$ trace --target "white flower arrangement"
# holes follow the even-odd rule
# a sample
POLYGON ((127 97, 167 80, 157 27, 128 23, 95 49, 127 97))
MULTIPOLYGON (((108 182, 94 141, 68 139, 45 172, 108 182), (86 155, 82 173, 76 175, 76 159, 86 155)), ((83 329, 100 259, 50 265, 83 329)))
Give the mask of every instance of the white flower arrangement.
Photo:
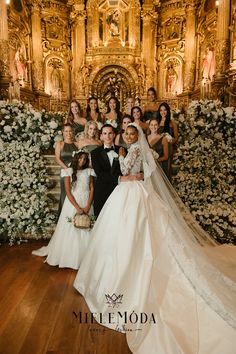
POLYGON ((38 146, 34 146, 26 142, 13 141, 9 143, 1 142, 0 165, 0 193, 1 197, 0 202, 0 232, 1 238, 8 238, 11 246, 17 239, 21 239, 24 235, 29 234, 35 238, 46 237, 46 227, 52 225, 54 221, 54 216, 49 209, 49 201, 47 197, 47 189, 49 181, 46 177, 46 167, 43 158, 40 154, 40 150, 38 146))
POLYGON ((41 112, 37 111, 29 104, 25 104, 19 101, 8 103, 5 101, 0 101, 0 138, 4 141, 31 141, 36 144, 45 149, 51 149, 54 147, 56 140, 59 140, 58 136, 62 136, 61 128, 63 124, 64 116, 63 114, 53 113, 43 111, 41 112))
POLYGON ((187 118, 175 117, 178 124, 180 133, 179 146, 175 162, 178 166, 178 173, 174 180, 175 185, 181 198, 191 211, 202 227, 217 240, 222 243, 227 242, 236 243, 236 196, 235 181, 236 159, 236 138, 235 134, 236 124, 236 115, 234 107, 223 108, 221 101, 201 101, 192 101, 187 111, 187 118))

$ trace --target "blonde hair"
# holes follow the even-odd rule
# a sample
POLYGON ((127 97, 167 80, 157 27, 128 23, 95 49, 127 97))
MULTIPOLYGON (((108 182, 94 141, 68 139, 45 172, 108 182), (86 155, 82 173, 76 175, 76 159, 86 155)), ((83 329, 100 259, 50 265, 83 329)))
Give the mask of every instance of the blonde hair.
POLYGON ((96 129, 96 133, 94 137, 94 139, 98 140, 99 138, 99 131, 98 126, 96 122, 91 120, 92 121, 88 121, 85 125, 84 132, 81 134, 80 139, 88 138, 88 130, 90 126, 90 125, 94 125, 94 126, 96 129))

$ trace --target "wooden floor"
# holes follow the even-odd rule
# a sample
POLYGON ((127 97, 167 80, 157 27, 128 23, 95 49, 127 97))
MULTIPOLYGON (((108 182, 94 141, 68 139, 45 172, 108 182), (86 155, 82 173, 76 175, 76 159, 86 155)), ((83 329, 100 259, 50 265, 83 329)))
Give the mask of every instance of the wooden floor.
POLYGON ((97 324, 80 323, 76 315, 79 311, 90 313, 83 298, 72 286, 77 271, 66 269, 60 269, 45 264, 43 258, 30 255, 31 251, 40 247, 42 243, 31 242, 17 246, 10 247, 5 245, 0 247, 0 354, 40 354, 44 353, 53 354, 131 354, 126 343, 125 335, 115 332, 97 324))

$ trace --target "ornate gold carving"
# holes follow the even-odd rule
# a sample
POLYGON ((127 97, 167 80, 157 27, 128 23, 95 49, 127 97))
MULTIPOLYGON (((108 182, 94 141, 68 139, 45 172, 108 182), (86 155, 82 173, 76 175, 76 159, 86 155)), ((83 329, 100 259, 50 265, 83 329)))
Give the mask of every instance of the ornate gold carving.
POLYGON ((162 33, 162 37, 164 41, 166 41, 176 39, 180 39, 184 37, 186 22, 185 24, 185 19, 182 17, 176 16, 174 17, 169 17, 165 22, 163 26, 162 33))
MULTIPOLYGON (((46 0, 40 1, 42 0, 37 0, 38 1, 42 4, 42 6, 41 4, 43 10, 49 10, 54 13, 54 12, 58 12, 62 14, 66 14, 68 13, 68 9, 67 5, 66 5, 61 2, 55 2, 51 0, 46 0)), ((34 0, 31 1, 34 2, 34 0)))
POLYGON ((10 60, 9 55, 9 44, 8 40, 0 40, 0 54, 1 52, 0 61, 0 78, 9 77, 10 74, 9 69, 10 60))
POLYGON ((43 65, 41 61, 35 61, 32 66, 33 68, 33 85, 34 89, 41 91, 39 90, 42 90, 43 92, 44 88, 43 71, 43 65))
POLYGON ((57 40, 58 41, 68 42, 68 33, 69 29, 67 23, 57 16, 49 16, 51 17, 46 17, 42 22, 42 37, 45 38, 51 42, 55 44, 57 40))
POLYGON ((184 86, 183 84, 184 91, 192 91, 194 89, 195 75, 196 62, 193 59, 191 63, 190 69, 187 73, 185 70, 184 86))
POLYGON ((151 87, 155 86, 154 85, 154 70, 150 69, 152 68, 147 68, 146 71, 146 78, 145 83, 146 91, 151 87))
POLYGON ((225 75, 225 72, 229 63, 230 56, 229 53, 229 40, 225 40, 227 39, 223 40, 217 41, 216 50, 216 76, 220 76, 225 75))
POLYGON ((87 16, 87 14, 86 10, 75 10, 71 12, 70 15, 71 24, 77 24, 77 22, 82 22, 80 21, 84 22, 87 16))
POLYGON ((169 11, 178 10, 182 8, 183 8, 184 4, 183 1, 176 1, 172 0, 172 1, 163 2, 161 5, 161 9, 162 13, 169 11))
POLYGON ((133 95, 134 97, 138 96, 138 91, 136 90, 135 83, 134 79, 129 71, 125 68, 118 65, 110 65, 112 66, 107 66, 101 69, 96 75, 93 81, 93 84, 91 90, 93 94, 100 98, 104 98, 104 101, 107 101, 110 97, 114 95, 120 100, 122 105, 124 104, 125 100, 129 95, 133 95))
POLYGON ((42 1, 38 0, 27 0, 27 4, 28 4, 30 8, 32 13, 36 12, 36 13, 41 11, 42 5, 42 1))
POLYGON ((82 96, 80 95, 84 96, 85 94, 85 88, 83 79, 82 70, 79 68, 75 68, 73 71, 73 78, 72 91, 73 97, 76 97, 77 95, 82 96))
POLYGON ((146 8, 142 9, 141 14, 142 20, 143 18, 144 23, 147 22, 154 21, 156 24, 158 17, 158 13, 154 11, 151 9, 144 9, 146 8))

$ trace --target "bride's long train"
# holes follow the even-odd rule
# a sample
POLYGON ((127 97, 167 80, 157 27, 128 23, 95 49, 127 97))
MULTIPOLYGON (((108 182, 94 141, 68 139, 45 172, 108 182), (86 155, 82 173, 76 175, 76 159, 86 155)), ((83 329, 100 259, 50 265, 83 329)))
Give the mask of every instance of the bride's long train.
POLYGON ((91 312, 103 315, 107 322, 100 323, 116 330, 126 331, 128 344, 134 354, 233 354, 236 347, 236 305, 236 284, 230 279, 236 266, 227 258, 230 247, 223 247, 220 252, 222 261, 219 266, 217 251, 222 246, 217 246, 207 233, 202 230, 181 201, 173 188, 166 179, 160 168, 156 165, 141 128, 136 125, 139 134, 138 143, 133 143, 125 159, 120 159, 121 169, 124 174, 134 174, 143 168, 145 181, 124 182, 117 186, 105 204, 92 232, 92 239, 74 283, 75 288, 83 294, 91 312), (107 302, 113 302, 112 314, 107 302))
POLYGON ((112 329, 126 332, 128 344, 134 354, 233 354, 236 346, 235 325, 235 285, 227 276, 232 275, 235 264, 230 247, 205 245, 201 246, 199 240, 187 239, 184 233, 193 231, 195 225, 182 225, 187 217, 183 215, 176 219, 175 210, 170 209, 168 202, 163 200, 153 189, 153 185, 149 178, 144 182, 125 182, 117 186, 105 205, 92 232, 92 239, 74 283, 75 288, 84 296, 88 305, 98 322, 112 329), (221 257, 226 251, 228 259, 226 266, 219 272, 216 268, 217 253, 220 248, 221 257), (215 276, 219 279, 211 279, 215 276))

